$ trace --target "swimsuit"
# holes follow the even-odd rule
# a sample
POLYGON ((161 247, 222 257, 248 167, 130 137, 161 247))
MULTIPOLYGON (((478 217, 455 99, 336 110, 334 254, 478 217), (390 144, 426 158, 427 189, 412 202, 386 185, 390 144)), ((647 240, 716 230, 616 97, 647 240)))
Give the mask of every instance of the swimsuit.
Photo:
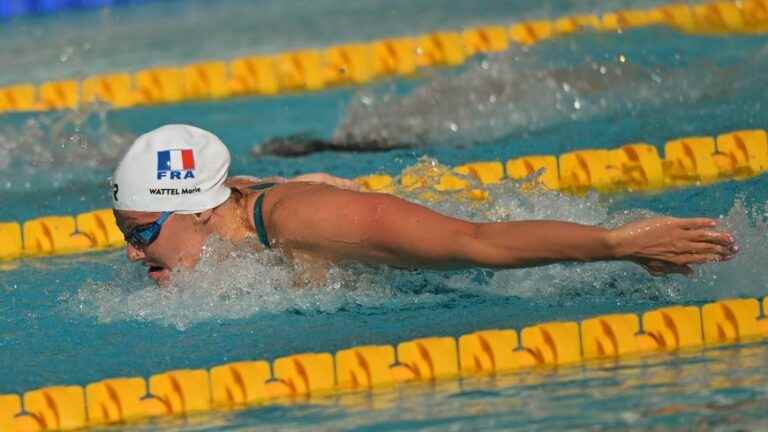
MULTIPOLYGON (((263 210, 262 210, 264 198, 266 194, 266 190, 257 197, 254 207, 254 221, 258 237, 260 241, 266 249, 271 249, 263 217, 263 210)), ((270 188, 277 183, 261 183, 255 185, 249 186, 249 190, 262 190, 270 188)))

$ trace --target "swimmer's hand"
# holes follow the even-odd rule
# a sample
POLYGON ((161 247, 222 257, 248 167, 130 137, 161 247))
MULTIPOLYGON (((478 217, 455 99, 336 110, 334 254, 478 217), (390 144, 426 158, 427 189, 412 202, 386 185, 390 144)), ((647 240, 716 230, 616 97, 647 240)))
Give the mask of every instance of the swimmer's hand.
POLYGON ((690 265, 729 260, 740 250, 731 234, 716 230, 717 224, 715 220, 704 218, 681 219, 670 217, 655 217, 640 220, 626 224, 610 231, 608 235, 609 241, 615 253, 615 258, 629 260, 643 266, 651 275, 658 276, 671 273, 678 273, 692 277, 693 271, 690 265))
POLYGON ((309 173, 292 178, 288 181, 295 182, 310 182, 327 184, 342 189, 357 191, 361 190, 361 186, 352 180, 341 178, 325 173, 309 173))

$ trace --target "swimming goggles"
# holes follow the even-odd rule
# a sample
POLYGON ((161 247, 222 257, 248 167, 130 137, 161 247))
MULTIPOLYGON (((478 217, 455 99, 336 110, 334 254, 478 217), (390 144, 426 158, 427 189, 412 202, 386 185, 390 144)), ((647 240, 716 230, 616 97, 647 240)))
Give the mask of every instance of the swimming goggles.
POLYGON ((161 213, 160 217, 155 221, 149 224, 136 227, 130 230, 125 236, 126 241, 135 247, 144 249, 156 240, 160 233, 162 225, 166 222, 172 213, 167 211, 161 213))

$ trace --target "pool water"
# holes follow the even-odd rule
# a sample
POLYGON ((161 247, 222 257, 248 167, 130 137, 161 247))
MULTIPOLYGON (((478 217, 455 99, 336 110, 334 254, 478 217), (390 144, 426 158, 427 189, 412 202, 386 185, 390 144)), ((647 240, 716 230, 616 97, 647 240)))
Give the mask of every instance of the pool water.
MULTIPOLYGON (((0 272, 0 394, 56 384, 84 384, 111 376, 144 376, 175 368, 201 368, 244 359, 268 359, 300 352, 333 351, 361 344, 392 344, 421 336, 458 335, 486 328, 516 328, 552 320, 577 320, 603 313, 643 311, 671 304, 697 304, 733 296, 762 297, 768 293, 768 182, 763 178, 671 191, 656 195, 570 196, 544 191, 520 192, 512 182, 493 189, 490 203, 472 207, 450 200, 429 204, 441 211, 474 220, 559 219, 610 226, 648 212, 715 217, 736 235, 743 252, 732 262, 702 266, 692 280, 681 277, 651 278, 629 263, 558 265, 517 271, 409 272, 352 265, 334 269, 327 284, 299 290, 291 285, 295 270, 277 254, 252 254, 213 240, 197 270, 175 275, 172 289, 160 292, 121 251, 21 261, 15 269, 0 272)), ((460 69, 427 71, 414 80, 377 83, 364 89, 342 88, 317 93, 109 111, 99 107, 76 113, 19 114, 0 116, 0 220, 23 220, 47 214, 70 214, 110 206, 108 179, 121 151, 139 134, 166 123, 191 123, 217 133, 233 152, 232 174, 289 176, 321 170, 349 178, 378 171, 393 174, 431 160, 450 165, 477 160, 503 160, 527 154, 556 154, 580 148, 606 148, 643 140, 661 147, 667 139, 767 127, 768 38, 760 36, 716 37, 684 36, 666 29, 643 29, 619 34, 581 34, 474 60, 460 69), (297 158, 255 157, 251 151, 267 138, 299 132, 336 140, 376 138, 416 146, 379 153, 319 153, 297 158)), ((764 342, 501 376, 406 386, 367 393, 327 397, 126 427, 130 430, 250 430, 254 428, 289 430, 431 430, 676 429, 759 430, 768 426, 768 343, 764 342)), ((440 0, 422 2, 359 2, 358 18, 367 24, 336 31, 341 6, 335 2, 299 2, 289 12, 283 2, 261 2, 259 9, 237 1, 222 2, 208 13, 203 2, 159 2, 135 8, 19 20, 0 44, 26 54, 16 61, 1 60, 3 82, 83 74, 213 58, 476 24, 629 7, 646 7, 660 2, 490 2, 453 9, 440 0), (205 29, 205 43, 163 25, 169 7, 178 12, 181 21, 205 29), (133 30, 165 42, 119 50, 133 30), (45 31, 62 35, 56 44, 26 35, 45 31), (269 34, 245 25, 250 19, 279 29, 269 34), (69 52, 79 52, 82 59, 50 62, 69 52), (82 25, 96 17, 98 38, 82 25), (392 19, 375 19, 386 11, 392 19)))

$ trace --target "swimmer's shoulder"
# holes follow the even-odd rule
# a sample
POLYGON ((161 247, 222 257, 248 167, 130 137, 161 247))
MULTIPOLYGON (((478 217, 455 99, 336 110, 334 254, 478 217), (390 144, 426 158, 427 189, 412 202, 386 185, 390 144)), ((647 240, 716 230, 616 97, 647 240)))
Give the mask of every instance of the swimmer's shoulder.
POLYGON ((265 214, 277 217, 288 217, 293 219, 300 214, 304 217, 316 218, 333 213, 341 209, 355 207, 372 199, 384 195, 376 193, 340 188, 329 184, 309 182, 286 182, 270 189, 265 198, 265 214))
POLYGON ((292 181, 279 177, 259 178, 248 176, 230 177, 225 184, 238 191, 246 198, 246 202, 255 204, 255 199, 264 192, 266 192, 263 204, 264 213, 267 215, 271 214, 274 207, 290 207, 298 209, 317 208, 323 208, 326 201, 335 201, 339 199, 354 200, 361 195, 368 195, 366 193, 338 187, 329 184, 316 182, 292 181))

